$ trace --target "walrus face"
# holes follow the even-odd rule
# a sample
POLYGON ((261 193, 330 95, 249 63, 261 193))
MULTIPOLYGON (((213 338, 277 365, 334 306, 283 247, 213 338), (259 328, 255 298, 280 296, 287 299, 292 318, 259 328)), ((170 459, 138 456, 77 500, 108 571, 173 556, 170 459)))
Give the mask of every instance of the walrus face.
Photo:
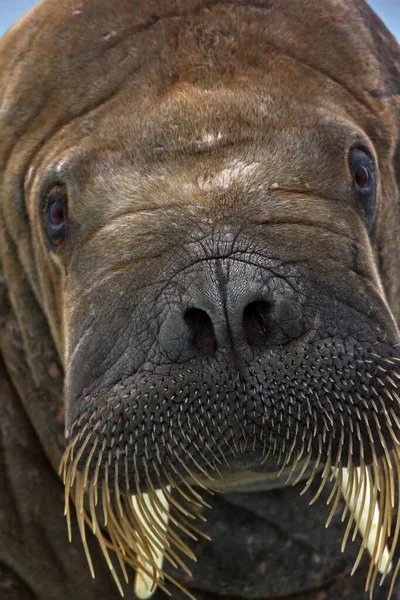
MULTIPOLYGON (((397 388, 400 359, 398 332, 382 288, 373 249, 374 220, 380 197, 379 167, 372 141, 341 113, 315 106, 274 106, 274 111, 263 111, 258 93, 216 91, 208 101, 206 114, 197 110, 207 93, 184 88, 137 122, 121 113, 101 122, 96 133, 43 166, 38 224, 44 253, 58 271, 66 358, 67 451, 63 463, 67 494, 74 483, 78 518, 83 532, 83 503, 87 491, 89 518, 107 556, 95 505, 102 504, 113 549, 121 559, 140 566, 155 579, 160 572, 159 553, 182 565, 172 548, 191 554, 180 535, 196 532, 188 517, 197 517, 204 501, 194 487, 221 488, 230 476, 240 481, 249 470, 263 475, 284 473, 293 479, 321 477, 321 487, 336 475, 333 511, 343 490, 357 520, 368 504, 370 527, 377 498, 388 505, 395 486, 391 453, 397 446, 399 400, 397 388), (171 532, 166 534, 167 504, 171 503, 171 532), (171 487, 177 489, 178 499, 171 497, 171 487)), ((393 511, 385 513, 385 533, 372 550, 377 562, 371 582, 380 570, 389 570, 390 560, 381 563, 393 511)))

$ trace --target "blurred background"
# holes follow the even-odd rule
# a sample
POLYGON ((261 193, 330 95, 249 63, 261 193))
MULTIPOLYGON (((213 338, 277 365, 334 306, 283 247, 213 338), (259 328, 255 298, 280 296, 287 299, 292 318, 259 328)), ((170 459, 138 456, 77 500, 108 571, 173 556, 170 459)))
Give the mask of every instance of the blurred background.
MULTIPOLYGON (((370 0, 370 4, 383 20, 396 37, 400 40, 400 0, 370 0)), ((8 27, 31 7, 36 3, 36 0, 0 0, 0 36, 6 31, 8 27)), ((55 9, 56 10, 58 0, 53 0, 55 9)))

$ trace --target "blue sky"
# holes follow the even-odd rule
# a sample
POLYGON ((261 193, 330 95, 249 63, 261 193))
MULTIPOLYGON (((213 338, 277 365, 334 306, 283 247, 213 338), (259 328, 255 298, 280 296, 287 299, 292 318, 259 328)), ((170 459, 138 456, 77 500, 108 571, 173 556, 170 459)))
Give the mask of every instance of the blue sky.
MULTIPOLYGON (((2 35, 11 24, 32 6, 35 4, 35 0, 0 0, 0 35, 2 35)), ((400 0, 370 0, 370 4, 386 23, 400 41, 400 0)), ((53 0, 56 10, 57 0, 53 0)))
MULTIPOLYGON (((400 0, 370 0, 370 4, 381 17, 400 41, 400 0)), ((35 0, 0 0, 0 35, 2 35, 10 25, 32 6, 35 4, 35 0)), ((57 0, 54 0, 55 7, 57 4, 57 0)))

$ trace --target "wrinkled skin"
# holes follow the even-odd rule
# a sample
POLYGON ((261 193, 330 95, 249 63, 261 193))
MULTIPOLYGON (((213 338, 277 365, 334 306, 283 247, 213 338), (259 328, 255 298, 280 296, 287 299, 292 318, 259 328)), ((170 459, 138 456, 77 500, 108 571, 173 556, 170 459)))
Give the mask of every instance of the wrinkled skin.
MULTIPOLYGON (((150 466, 160 439, 164 462, 174 455, 163 439, 163 425, 176 436, 175 449, 184 462, 195 448, 207 463, 212 458, 198 440, 213 436, 222 451, 254 435, 255 443, 221 469, 231 492, 213 497, 203 528, 214 540, 193 545, 198 559, 191 578, 178 574, 200 598, 297 598, 307 600, 364 599, 365 561, 354 578, 348 577, 357 549, 351 546, 340 555, 342 532, 339 511, 328 531, 323 527, 328 513, 322 497, 317 508, 307 506, 316 485, 302 497, 294 487, 272 488, 267 475, 277 470, 275 457, 261 467, 264 436, 282 446, 285 436, 294 437, 288 408, 313 367, 327 350, 336 384, 349 356, 365 358, 373 345, 385 357, 396 353, 400 307, 400 220, 398 203, 400 48, 364 1, 190 2, 112 2, 82 2, 45 0, 5 35, 0 44, 1 109, 0 114, 0 348, 1 352, 0 401, 0 597, 16 599, 118 598, 118 594, 95 541, 89 537, 97 578, 92 582, 73 520, 73 544, 68 543, 63 515, 63 485, 56 472, 76 419, 88 419, 104 406, 99 422, 107 443, 118 433, 123 448, 133 435, 141 461, 148 450, 150 466), (353 193, 347 155, 353 146, 367 147, 377 166, 377 217, 369 232, 365 212, 353 193), (46 238, 44 209, 48 192, 57 184, 68 191, 68 233, 62 245, 55 250, 46 238), (177 427, 178 394, 185 394, 184 428, 177 427), (192 309, 205 311, 211 320, 200 324, 186 315, 192 309), (283 436, 274 421, 285 414, 283 436), (122 433, 119 406, 127 409, 122 433)), ((358 391, 367 373, 358 369, 353 392, 358 391)), ((299 427, 307 430, 306 415, 300 410, 299 427)), ((322 428, 322 414, 315 405, 317 428, 322 428)), ((375 382, 379 362, 368 371, 375 382)), ((374 597, 386 597, 383 588, 374 597)))

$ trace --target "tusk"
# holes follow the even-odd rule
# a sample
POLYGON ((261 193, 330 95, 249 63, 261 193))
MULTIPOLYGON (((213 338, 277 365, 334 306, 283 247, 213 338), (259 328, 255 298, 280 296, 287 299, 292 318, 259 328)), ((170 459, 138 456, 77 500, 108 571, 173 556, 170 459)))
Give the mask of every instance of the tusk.
POLYGON ((380 520, 379 507, 377 501, 372 511, 371 503, 373 502, 373 497, 370 480, 368 475, 363 478, 361 469, 357 468, 353 469, 357 474, 360 481, 359 492, 355 488, 349 499, 347 492, 349 488, 349 481, 352 476, 346 468, 342 468, 342 492, 345 499, 348 503, 363 540, 368 530, 369 522, 369 514, 372 512, 372 518, 365 547, 373 558, 376 566, 381 574, 387 573, 391 569, 390 558, 390 554, 387 546, 385 546, 382 553, 373 552, 379 535, 378 549, 381 542, 383 533, 382 528, 382 524, 379 525, 380 520), (366 498, 363 503, 363 496, 366 498))
MULTIPOLYGON (((150 576, 138 567, 136 572, 135 585, 135 594, 138 599, 142 600, 146 600, 154 594, 157 588, 157 582, 160 576, 159 574, 163 567, 164 553, 153 545, 153 562, 150 564, 145 554, 138 555, 138 561, 148 570, 152 570, 152 565, 155 564, 157 571, 154 578, 150 576)), ((167 532, 169 503, 162 490, 158 488, 155 492, 160 502, 166 510, 161 521, 159 511, 157 513, 154 511, 151 498, 147 493, 142 493, 142 500, 145 504, 154 521, 159 527, 161 531, 167 532)), ((132 502, 136 515, 140 519, 142 511, 138 502, 136 495, 132 495, 132 502)), ((143 529, 148 536, 150 543, 152 538, 152 532, 143 518, 142 523, 143 529)), ((167 486, 168 492, 172 486, 167 486)), ((165 537, 165 545, 167 545, 167 541, 165 537)))

